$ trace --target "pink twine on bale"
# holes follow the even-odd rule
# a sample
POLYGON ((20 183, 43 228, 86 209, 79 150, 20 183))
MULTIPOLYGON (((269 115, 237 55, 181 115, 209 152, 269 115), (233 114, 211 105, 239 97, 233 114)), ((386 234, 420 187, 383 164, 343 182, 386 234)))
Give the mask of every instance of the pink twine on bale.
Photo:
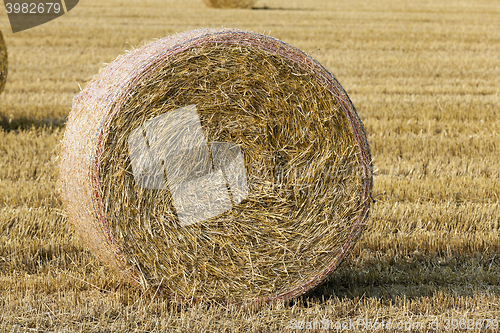
POLYGON ((357 148, 362 184, 359 201, 361 206, 357 217, 353 223, 346 239, 338 248, 338 254, 325 267, 321 272, 300 283, 278 291, 274 294, 266 294, 251 298, 261 301, 292 298, 298 296, 320 284, 330 273, 334 271, 352 248, 355 242, 359 237, 365 224, 370 206, 372 179, 371 157, 364 129, 354 107, 347 94, 331 73, 315 60, 300 50, 274 38, 255 33, 230 29, 205 29, 190 31, 170 36, 134 49, 118 58, 100 71, 74 99, 72 109, 67 122, 60 155, 60 179, 61 195, 67 210, 68 218, 94 255, 106 265, 118 272, 128 280, 145 288, 149 286, 143 274, 135 263, 136 259, 125 253, 116 240, 108 224, 101 192, 101 157, 105 148, 104 140, 114 119, 118 116, 133 94, 141 90, 141 84, 152 77, 163 68, 175 62, 177 55, 189 50, 205 47, 229 45, 255 49, 277 56, 309 73, 331 93, 348 121, 357 148))

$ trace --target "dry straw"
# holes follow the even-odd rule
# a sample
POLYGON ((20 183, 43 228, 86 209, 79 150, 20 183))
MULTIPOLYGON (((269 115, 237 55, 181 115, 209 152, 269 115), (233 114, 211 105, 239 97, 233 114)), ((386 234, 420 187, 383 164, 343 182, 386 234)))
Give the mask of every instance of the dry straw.
POLYGON ((252 8, 255 3, 255 0, 203 0, 206 5, 210 7, 217 8, 252 8))
MULTIPOLYGON (((285 299, 297 296, 319 284, 338 266, 359 237, 368 215, 372 183, 372 173, 369 149, 361 122, 349 98, 334 77, 317 62, 296 48, 268 36, 237 30, 197 30, 171 36, 143 46, 121 56, 98 73, 74 100, 63 140, 60 170, 62 196, 70 220, 93 252, 100 260, 143 288, 160 288, 167 294, 185 298, 239 301, 285 299), (237 200, 238 194, 232 193, 232 209, 193 223, 183 223, 179 215, 183 209, 175 199, 177 190, 172 187, 150 188, 141 185, 132 166, 130 138, 143 131, 158 117, 173 115, 184 109, 196 111, 207 143, 223 142, 235 144, 242 153, 248 191, 237 200)), ((170 120, 171 129, 160 128, 155 134, 161 136, 180 132, 170 120)), ((174 150, 160 162, 166 165, 182 154, 174 150)), ((199 147, 206 145, 198 134, 192 134, 186 141, 199 141, 199 147)), ((171 177, 171 170, 159 176, 171 177)), ((204 192, 203 185, 197 191, 204 192)))
POLYGON ((1 94, 5 86, 7 77, 8 63, 7 50, 5 42, 3 38, 2 32, 0 30, 0 94, 1 94))

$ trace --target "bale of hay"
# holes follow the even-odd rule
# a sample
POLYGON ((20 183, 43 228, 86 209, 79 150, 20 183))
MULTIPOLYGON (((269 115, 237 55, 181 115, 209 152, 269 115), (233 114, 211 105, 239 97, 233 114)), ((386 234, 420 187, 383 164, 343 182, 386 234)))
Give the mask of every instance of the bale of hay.
POLYGON ((0 33, 0 95, 4 89, 6 83, 8 67, 8 61, 7 50, 5 42, 1 30, 0 33))
POLYGON ((255 3, 255 0, 203 0, 205 4, 209 7, 216 8, 240 8, 247 9, 252 8, 255 3))
POLYGON ((352 247, 363 229, 370 205, 372 174, 370 152, 362 124, 348 96, 332 74, 305 53, 274 38, 250 32, 226 29, 206 29, 177 34, 140 47, 118 58, 101 70, 75 98, 62 142, 60 172, 61 193, 70 220, 94 254, 104 263, 143 288, 160 288, 167 294, 185 298, 240 301, 285 299, 297 296, 319 284, 337 267, 352 247))

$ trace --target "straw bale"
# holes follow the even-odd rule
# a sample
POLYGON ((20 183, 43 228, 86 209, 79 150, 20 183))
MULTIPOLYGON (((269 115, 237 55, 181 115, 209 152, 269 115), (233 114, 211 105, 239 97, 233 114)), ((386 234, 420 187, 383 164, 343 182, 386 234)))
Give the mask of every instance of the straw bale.
POLYGON ((1 30, 0 33, 0 95, 4 89, 7 80, 8 64, 7 49, 1 30))
POLYGON ((218 8, 243 8, 247 9, 252 8, 255 3, 255 0, 203 0, 205 4, 209 7, 218 8))
POLYGON ((276 39, 255 33, 228 29, 204 29, 170 36, 135 49, 121 56, 101 70, 75 98, 62 142, 60 173, 61 193, 70 220, 94 254, 104 263, 143 288, 159 288, 167 294, 186 298, 239 301, 252 300, 266 301, 297 296, 319 284, 338 266, 357 240, 365 224, 369 210, 372 182, 371 156, 362 124, 348 96, 332 74, 305 53, 276 39))

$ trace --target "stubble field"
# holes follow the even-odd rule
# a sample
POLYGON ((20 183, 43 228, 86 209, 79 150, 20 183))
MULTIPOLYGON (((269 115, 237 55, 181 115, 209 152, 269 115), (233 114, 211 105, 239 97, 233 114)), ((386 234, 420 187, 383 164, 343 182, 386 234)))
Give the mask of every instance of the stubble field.
POLYGON ((123 1, 82 0, 76 8, 56 21, 12 35, 5 12, 0 11, 0 24, 9 50, 9 75, 6 89, 0 98, 0 332, 155 332, 172 331, 257 332, 294 331, 301 321, 317 328, 311 331, 324 331, 325 324, 351 323, 347 330, 364 329, 382 331, 362 323, 403 323, 402 330, 425 331, 437 323, 444 329, 446 324, 468 331, 493 331, 494 320, 500 317, 500 22, 499 1, 432 1, 384 0, 379 2, 310 0, 259 0, 254 10, 218 10, 206 8, 201 0, 123 1), (166 35, 196 28, 225 26, 269 34, 309 53, 333 73, 351 97, 366 128, 375 167, 373 204, 367 228, 351 254, 325 284, 295 301, 265 305, 190 304, 162 299, 154 290, 143 292, 116 277, 90 254, 69 225, 58 196, 57 152, 73 97, 92 75, 127 49, 166 35), (352 326, 358 319, 361 326, 352 326))

